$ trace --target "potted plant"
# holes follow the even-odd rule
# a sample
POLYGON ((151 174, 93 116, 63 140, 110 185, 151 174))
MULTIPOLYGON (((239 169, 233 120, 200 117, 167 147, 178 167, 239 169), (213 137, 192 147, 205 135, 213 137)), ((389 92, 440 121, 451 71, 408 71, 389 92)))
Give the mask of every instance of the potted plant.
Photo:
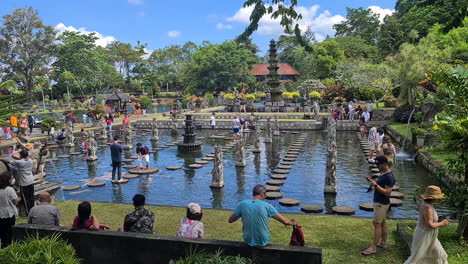
POLYGON ((420 148, 424 147, 425 137, 426 129, 422 128, 418 126, 412 126, 410 127, 412 134, 416 136, 416 144, 418 148, 420 148))
POLYGON ((282 97, 284 101, 286 106, 290 105, 291 102, 293 98, 293 94, 290 92, 283 92, 282 95, 282 97))
POLYGON ((224 93, 224 99, 226 99, 228 103, 228 105, 234 105, 234 102, 235 98, 234 94, 230 93, 226 93, 225 95, 224 93))
POLYGON ((318 102, 319 99, 320 101, 321 95, 320 93, 316 91, 313 91, 309 93, 309 97, 311 98, 312 103, 317 102, 318 102))
POLYGON ((248 107, 252 107, 254 102, 256 98, 254 94, 246 94, 244 98, 246 100, 247 104, 248 107))

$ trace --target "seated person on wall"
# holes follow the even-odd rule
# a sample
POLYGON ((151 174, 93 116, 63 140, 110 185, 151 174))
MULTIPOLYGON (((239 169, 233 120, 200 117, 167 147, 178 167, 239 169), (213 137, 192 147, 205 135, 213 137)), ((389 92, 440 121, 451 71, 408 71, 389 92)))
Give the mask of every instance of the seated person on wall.
POLYGON ((133 204, 135 208, 135 211, 127 215, 124 220, 124 224, 123 228, 119 228, 118 230, 128 232, 147 233, 152 234, 153 232, 154 217, 154 213, 144 208, 145 202, 145 196, 141 194, 136 194, 133 198, 133 204))
POLYGON ((61 216, 59 211, 56 207, 51 205, 51 198, 49 192, 44 192, 39 195, 39 204, 33 207, 30 212, 28 218, 28 224, 47 225, 56 226, 60 226, 60 222, 62 221, 61 216))
POLYGON ((96 217, 97 216, 91 215, 91 205, 89 202, 85 201, 78 205, 78 214, 74 219, 72 227, 74 230, 79 229, 85 229, 97 231, 98 230, 102 230, 111 229, 109 226, 101 223, 100 224, 96 217))
POLYGON ((271 217, 285 225, 299 225, 294 218, 290 220, 281 215, 272 205, 264 201, 266 197, 266 188, 262 185, 256 185, 253 190, 253 200, 244 200, 236 207, 232 215, 229 217, 228 222, 232 223, 236 221, 240 218, 242 218, 243 228, 243 239, 246 244, 250 246, 266 246, 270 240, 270 234, 268 220, 271 217))
POLYGON ((204 232, 204 226, 201 221, 203 214, 202 210, 199 204, 195 203, 188 203, 186 217, 182 219, 179 225, 179 230, 177 234, 178 237, 201 238, 203 238, 204 232))

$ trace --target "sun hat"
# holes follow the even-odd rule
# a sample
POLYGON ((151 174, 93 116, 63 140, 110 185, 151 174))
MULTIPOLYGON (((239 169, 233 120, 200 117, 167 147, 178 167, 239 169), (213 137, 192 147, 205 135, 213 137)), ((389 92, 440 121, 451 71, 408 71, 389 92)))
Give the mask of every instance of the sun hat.
POLYGON ((429 185, 431 186, 427 186, 425 192, 420 197, 423 199, 444 199, 445 197, 440 188, 440 187, 433 185, 429 185))
POLYGON ((201 208, 199 204, 195 203, 189 203, 188 206, 187 206, 192 214, 200 214, 201 212, 201 208))

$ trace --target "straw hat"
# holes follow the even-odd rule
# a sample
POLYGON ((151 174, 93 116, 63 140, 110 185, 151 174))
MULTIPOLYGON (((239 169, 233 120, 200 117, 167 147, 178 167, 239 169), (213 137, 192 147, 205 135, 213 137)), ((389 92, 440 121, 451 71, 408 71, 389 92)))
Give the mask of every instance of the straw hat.
POLYGON ((420 197, 423 199, 444 199, 445 197, 440 188, 440 187, 433 185, 431 185, 427 187, 424 193, 420 197))

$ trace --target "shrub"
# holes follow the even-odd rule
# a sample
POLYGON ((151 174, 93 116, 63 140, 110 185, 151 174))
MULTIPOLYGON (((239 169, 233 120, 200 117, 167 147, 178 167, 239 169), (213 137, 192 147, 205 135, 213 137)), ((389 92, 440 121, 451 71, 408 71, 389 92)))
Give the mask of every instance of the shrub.
POLYGON ((300 96, 300 93, 298 92, 291 92, 293 98, 296 98, 300 96))
POLYGON ((58 124, 55 118, 53 117, 47 117, 43 119, 41 125, 41 130, 44 131, 50 131, 53 126, 56 130, 58 128, 58 124))
POLYGON ((36 237, 37 238, 29 237, 26 242, 12 244, 4 249, 0 250, 0 263, 15 263, 19 264, 40 263, 54 263, 75 264, 79 264, 80 262, 73 247, 60 239, 60 235, 56 234, 49 237, 40 238, 36 237))
POLYGON ((312 98, 321 98, 321 94, 320 93, 316 91, 313 91, 309 93, 309 97, 312 98))
POLYGON ((178 261, 171 260, 168 264, 254 264, 255 262, 250 259, 238 256, 221 256, 222 251, 218 251, 217 253, 213 255, 200 253, 194 253, 183 259, 177 260, 178 261))
POLYGON ((146 96, 142 96, 141 98, 140 96, 140 100, 139 102, 142 107, 146 107, 147 108, 151 107, 153 103, 152 104, 152 100, 148 97, 146 96))
POLYGON ((338 97, 346 97, 347 93, 346 89, 342 86, 336 85, 331 85, 333 86, 326 87, 324 91, 323 97, 328 99, 332 99, 338 97))
POLYGON ((215 98, 213 94, 209 93, 207 94, 205 94, 204 97, 205 101, 208 102, 209 106, 214 106, 215 104, 215 98))
POLYGON ((412 125, 410 127, 411 133, 420 136, 426 135, 425 134, 427 130, 424 128, 412 125))
POLYGON ((283 92, 282 95, 283 99, 293 99, 293 95, 292 92, 283 92))
POLYGON ((224 95, 224 98, 230 100, 234 100, 235 98, 235 97, 232 93, 228 93, 224 95))
MULTIPOLYGON (((394 118, 398 121, 402 123, 407 123, 412 111, 413 111, 414 107, 412 106, 404 105, 406 106, 401 106, 395 109, 394 114, 394 118)), ((413 113, 410 122, 414 122, 415 118, 415 113, 413 113)))
POLYGON ((246 99, 255 100, 255 98, 256 98, 254 94, 246 94, 244 98, 246 99))

